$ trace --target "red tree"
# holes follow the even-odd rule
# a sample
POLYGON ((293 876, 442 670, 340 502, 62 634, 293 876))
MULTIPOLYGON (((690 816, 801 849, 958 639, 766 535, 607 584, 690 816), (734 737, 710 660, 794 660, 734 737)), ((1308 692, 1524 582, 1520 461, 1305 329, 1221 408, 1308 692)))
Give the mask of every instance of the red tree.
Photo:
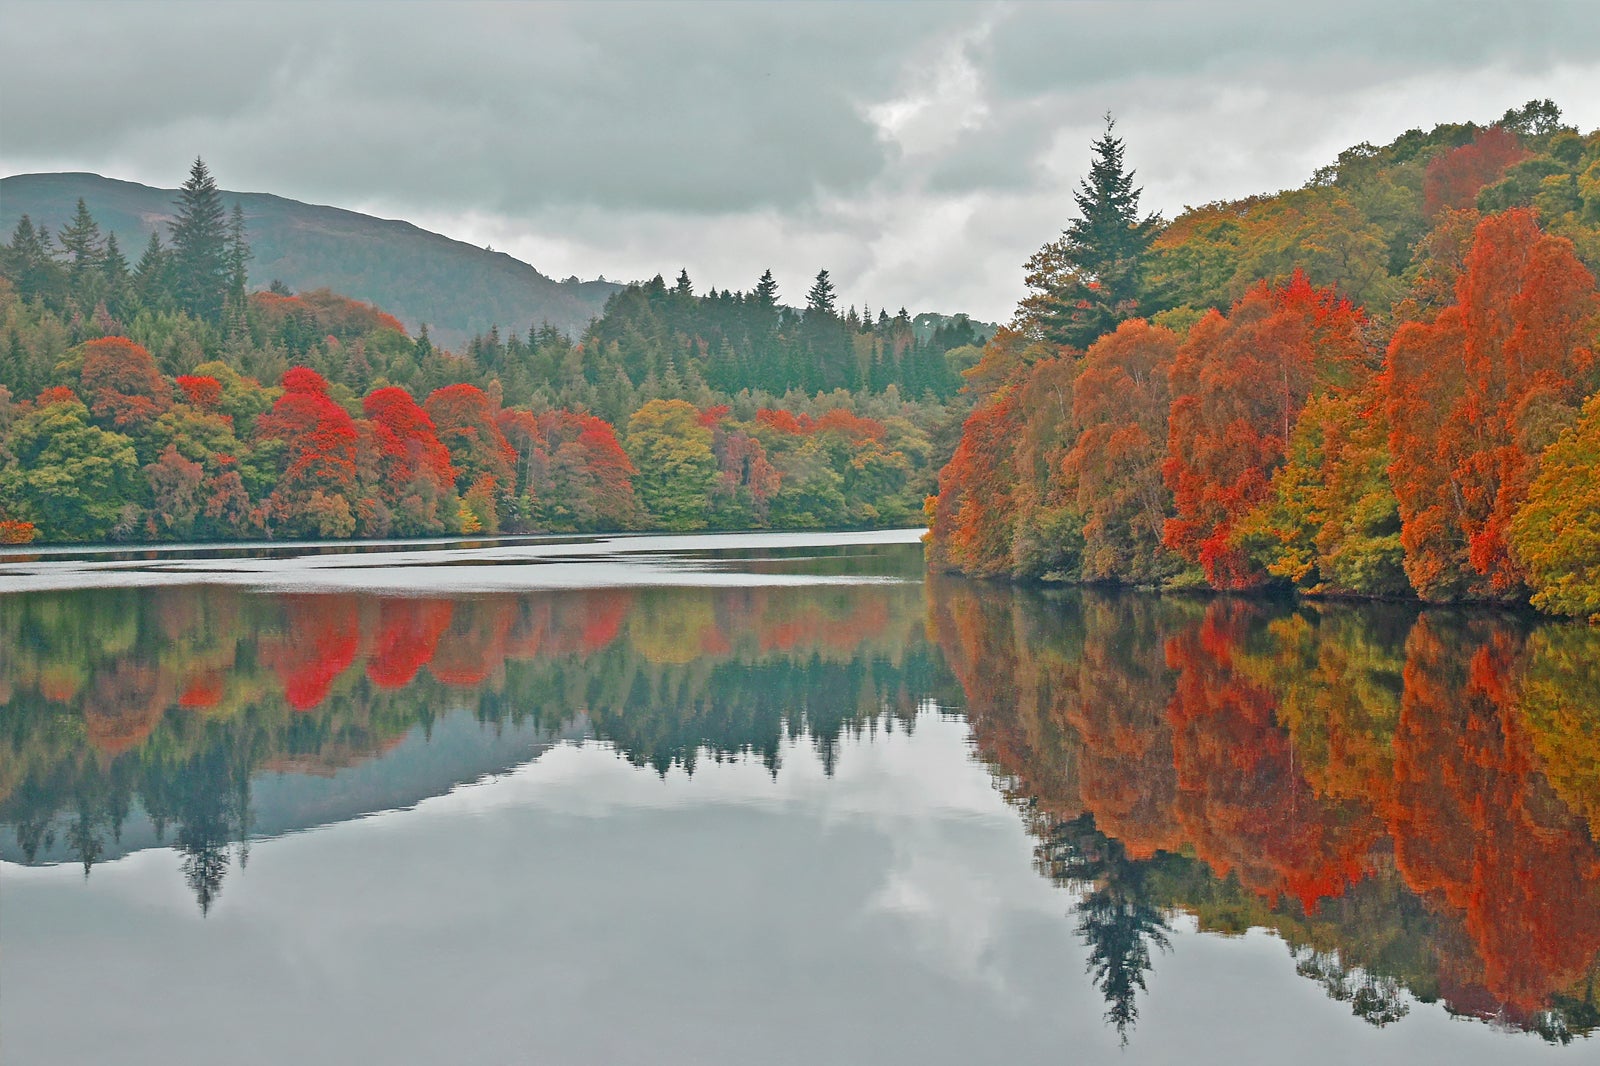
POLYGON ((1456 282, 1456 302, 1430 322, 1402 325, 1390 343, 1382 386, 1391 430, 1392 478, 1401 513, 1406 572, 1417 592, 1427 599, 1516 596, 1522 589, 1525 574, 1507 546, 1508 525, 1527 496, 1539 454, 1575 417, 1578 406, 1596 383, 1591 333, 1600 295, 1569 241, 1541 233, 1531 211, 1518 209, 1484 219, 1478 226, 1465 268, 1456 282))
POLYGON ((1169 420, 1168 455, 1162 471, 1174 497, 1175 516, 1164 524, 1165 545, 1204 568, 1208 580, 1217 588, 1240 589, 1259 583, 1266 576, 1233 540, 1234 523, 1270 494, 1272 475, 1283 460, 1286 442, 1309 394, 1348 387, 1362 380, 1367 352, 1362 336, 1364 314, 1329 289, 1315 289, 1298 269, 1286 286, 1277 289, 1262 283, 1235 304, 1227 318, 1214 311, 1191 329, 1188 339, 1176 354, 1169 379, 1173 399, 1169 420))
POLYGON ((82 389, 93 414, 119 428, 137 428, 148 424, 171 406, 171 391, 149 351, 125 337, 107 337, 85 344, 81 381, 82 389))
POLYGON ((1460 210, 1473 207, 1482 188, 1499 180, 1509 166, 1529 156, 1515 134, 1501 126, 1491 126, 1480 131, 1470 143, 1438 155, 1429 163, 1424 180, 1424 210, 1430 220, 1446 209, 1460 210))

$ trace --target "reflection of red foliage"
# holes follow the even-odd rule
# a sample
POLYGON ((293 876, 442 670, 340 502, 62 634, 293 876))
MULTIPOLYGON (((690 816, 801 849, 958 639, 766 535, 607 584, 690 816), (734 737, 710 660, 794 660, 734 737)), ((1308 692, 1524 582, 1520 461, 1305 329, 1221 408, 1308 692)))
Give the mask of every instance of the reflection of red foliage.
POLYGON ((358 600, 352 595, 315 596, 296 595, 284 597, 286 635, 262 641, 261 659, 278 673, 284 684, 286 700, 294 710, 305 711, 314 708, 326 698, 334 680, 348 668, 355 659, 359 645, 358 600))
POLYGON ((188 709, 206 709, 215 707, 221 702, 225 689, 225 679, 219 674, 213 672, 204 674, 192 679, 179 696, 179 706, 188 709))
POLYGON ((1530 740, 1509 700, 1518 647, 1505 628, 1461 631, 1423 616, 1408 638, 1402 716, 1396 739, 1397 803, 1390 816, 1397 865, 1413 889, 1446 911, 1459 913, 1480 960, 1447 959, 1448 977, 1465 988, 1481 984, 1498 1003, 1526 1013, 1543 1008, 1549 995, 1580 980, 1600 950, 1600 857, 1583 821, 1555 797, 1539 770, 1530 740))
POLYGON ((469 687, 481 684, 504 663, 508 636, 517 619, 515 601, 507 596, 456 601, 452 622, 439 642, 428 668, 437 680, 447 685, 469 687))
POLYGON ((392 689, 403 688, 411 682, 421 668, 432 658, 441 636, 449 627, 453 611, 451 600, 424 599, 420 600, 383 600, 379 610, 378 633, 367 664, 367 675, 379 688, 392 689))
POLYGON ((1201 624, 1168 640, 1168 663, 1181 672, 1169 711, 1179 790, 1177 815, 1198 853, 1220 877, 1236 871, 1242 884, 1271 901, 1287 893, 1311 912, 1319 899, 1339 895, 1363 874, 1368 856, 1382 832, 1377 819, 1354 805, 1317 799, 1295 766, 1289 737, 1274 721, 1275 696, 1234 670, 1233 658, 1242 645, 1254 608, 1231 600, 1213 603, 1201 624))
POLYGON ((580 632, 581 649, 585 652, 598 651, 615 641, 632 606, 633 595, 630 590, 603 590, 587 594, 581 602, 582 617, 580 632))

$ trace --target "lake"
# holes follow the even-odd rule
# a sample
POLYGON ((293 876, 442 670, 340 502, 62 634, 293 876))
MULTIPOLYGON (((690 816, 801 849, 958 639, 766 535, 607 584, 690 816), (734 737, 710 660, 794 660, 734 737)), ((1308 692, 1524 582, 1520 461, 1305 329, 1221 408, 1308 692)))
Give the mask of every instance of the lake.
POLYGON ((1600 630, 1492 612, 1016 587, 925 574, 916 532, 679 536, 388 545, 257 546, 110 552, 61 550, 0 557, 0 1047, 8 1063, 383 1063, 1594 1062, 1600 1009, 1600 630))

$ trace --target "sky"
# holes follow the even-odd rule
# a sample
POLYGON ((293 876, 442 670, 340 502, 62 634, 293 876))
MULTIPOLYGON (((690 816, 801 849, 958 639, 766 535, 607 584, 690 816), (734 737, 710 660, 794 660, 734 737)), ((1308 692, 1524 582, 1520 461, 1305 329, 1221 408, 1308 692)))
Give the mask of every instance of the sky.
POLYGON ((1022 262, 1068 224, 1075 189, 1109 111, 1144 190, 1144 206, 1170 217, 1190 205, 1297 187, 1345 147, 1448 121, 1491 121, 1529 99, 1551 97, 1580 130, 1600 128, 1600 3, 1343 1, 1318 5, 1203 2, 678 4, 107 2, 0 0, 0 174, 83 170, 164 187, 178 186, 199 154, 225 189, 270 193, 392 217, 521 258, 552 276, 632 280, 687 269, 697 287, 748 289, 770 267, 786 300, 798 303, 818 269, 828 268, 844 305, 935 310, 1003 322, 1022 293, 1022 262))

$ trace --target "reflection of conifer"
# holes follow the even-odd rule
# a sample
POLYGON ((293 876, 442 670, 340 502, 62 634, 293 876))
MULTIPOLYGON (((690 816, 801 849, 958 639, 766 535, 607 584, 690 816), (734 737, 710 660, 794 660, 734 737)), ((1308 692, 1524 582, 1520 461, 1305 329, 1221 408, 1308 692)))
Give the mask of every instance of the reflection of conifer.
POLYGON ((1147 884, 1147 864, 1128 859, 1122 844, 1095 830, 1092 813, 1058 824, 1051 829, 1037 851, 1041 871, 1055 881, 1081 887, 1085 893, 1078 907, 1078 932, 1090 950, 1088 969, 1107 1002, 1106 1021, 1116 1028, 1124 1046, 1137 1017, 1136 994, 1146 989, 1144 973, 1152 969, 1151 944, 1165 951, 1169 946, 1169 927, 1162 909, 1155 904, 1147 884))

